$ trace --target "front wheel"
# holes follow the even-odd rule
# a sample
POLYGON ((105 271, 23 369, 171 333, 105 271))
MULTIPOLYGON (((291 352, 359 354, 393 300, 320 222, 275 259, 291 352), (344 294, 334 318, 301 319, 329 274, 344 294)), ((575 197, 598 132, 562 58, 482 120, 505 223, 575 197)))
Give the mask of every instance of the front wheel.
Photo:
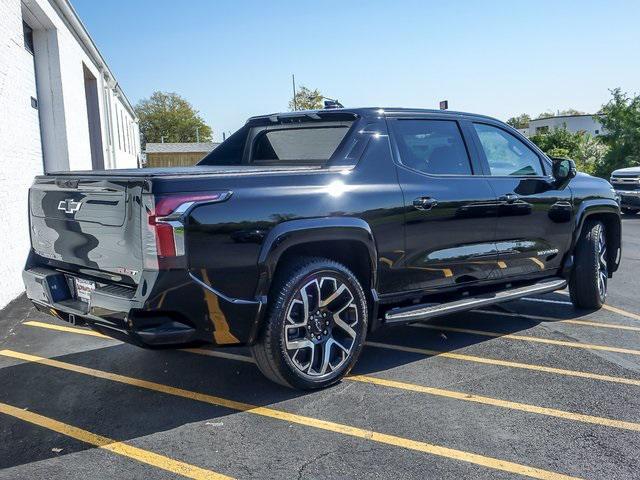
POLYGON ((570 295, 573 305, 578 308, 593 309, 600 309, 606 300, 608 275, 607 248, 605 228, 602 222, 596 221, 586 221, 575 249, 575 266, 571 275, 569 283, 570 295))
POLYGON ((366 297, 358 280, 352 272, 343 265, 331 260, 319 258, 307 258, 294 261, 279 274, 271 291, 270 305, 264 325, 257 343, 250 348, 261 372, 273 381, 292 388, 307 389, 323 388, 337 382, 350 371, 361 351, 366 335, 368 318, 366 297))

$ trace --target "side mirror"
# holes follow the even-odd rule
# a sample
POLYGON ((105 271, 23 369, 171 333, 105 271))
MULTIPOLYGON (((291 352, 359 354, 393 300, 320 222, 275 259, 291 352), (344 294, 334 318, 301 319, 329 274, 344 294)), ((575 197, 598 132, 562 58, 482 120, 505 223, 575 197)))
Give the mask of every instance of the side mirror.
POLYGON ((553 165, 552 172, 556 182, 556 186, 562 187, 566 185, 570 180, 576 176, 577 172, 575 164, 572 160, 565 158, 560 158, 552 157, 553 165))

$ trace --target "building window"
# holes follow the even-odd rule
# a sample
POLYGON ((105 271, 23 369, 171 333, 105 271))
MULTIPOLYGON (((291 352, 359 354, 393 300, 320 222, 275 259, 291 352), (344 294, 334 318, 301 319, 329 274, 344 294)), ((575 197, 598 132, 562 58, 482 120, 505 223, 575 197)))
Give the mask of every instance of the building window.
POLYGON ((549 132, 549 126, 539 126, 541 127, 536 127, 536 133, 544 134, 549 132))
POLYGON ((25 49, 34 55, 33 30, 27 23, 23 21, 23 27, 24 45, 25 49))
POLYGON ((595 135, 598 135, 600 132, 597 128, 595 131, 595 135))

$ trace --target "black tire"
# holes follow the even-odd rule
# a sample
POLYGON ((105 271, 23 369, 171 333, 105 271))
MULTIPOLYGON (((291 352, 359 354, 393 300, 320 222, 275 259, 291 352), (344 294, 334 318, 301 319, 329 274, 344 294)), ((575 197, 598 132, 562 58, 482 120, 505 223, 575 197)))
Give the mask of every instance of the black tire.
POLYGON ((607 291, 607 281, 608 275, 605 227, 602 222, 587 220, 575 249, 575 266, 571 275, 569 283, 570 297, 573 304, 576 308, 591 309, 600 309, 605 302, 607 291))
POLYGON ((622 213, 626 215, 636 215, 638 212, 638 210, 622 207, 621 210, 622 213))
POLYGON ((307 390, 327 387, 338 382, 351 370, 359 355, 365 340, 368 321, 367 302, 363 289, 355 275, 342 264, 325 258, 299 258, 285 266, 274 281, 270 294, 267 314, 257 342, 251 347, 251 352, 261 372, 272 381, 288 387, 307 390))

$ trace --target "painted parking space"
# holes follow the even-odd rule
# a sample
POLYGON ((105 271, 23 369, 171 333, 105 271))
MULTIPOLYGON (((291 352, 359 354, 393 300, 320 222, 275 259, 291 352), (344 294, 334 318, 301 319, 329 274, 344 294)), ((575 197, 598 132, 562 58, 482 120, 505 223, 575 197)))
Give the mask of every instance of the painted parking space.
MULTIPOLYGON (((504 408, 526 412, 530 414, 551 416, 568 421, 587 423, 615 429, 620 428, 627 430, 634 431, 636 427, 633 422, 622 420, 599 418, 578 413, 566 412, 559 411, 545 407, 538 407, 530 405, 524 406, 508 400, 504 401, 500 404, 500 399, 491 398, 489 405, 495 407, 504 408)), ((44 325, 52 327, 57 331, 72 335, 88 335, 95 338, 101 338, 88 330, 45 322, 38 323, 30 320, 25 326, 33 329, 52 330, 44 325)), ((417 384, 410 384, 393 380, 392 381, 381 379, 377 385, 371 381, 361 383, 369 383, 378 387, 382 386, 388 388, 405 390, 425 394, 430 387, 423 387, 417 384), (412 388, 407 388, 408 384, 412 388)), ((197 352, 188 352, 186 353, 197 354, 203 352, 207 352, 210 356, 218 358, 219 353, 224 357, 232 361, 247 364, 246 355, 234 355, 239 358, 235 358, 228 353, 223 351, 212 351, 208 349, 197 349, 197 352)), ((477 395, 469 394, 459 394, 462 392, 458 392, 458 398, 452 397, 459 401, 480 403, 487 406, 487 399, 477 395)), ((451 394, 452 390, 444 391, 436 389, 432 389, 429 394, 448 398, 452 398, 451 394)), ((4 356, 15 356, 19 357, 24 354, 10 353, 4 356)), ((394 442, 402 444, 407 439, 398 440, 394 438, 394 442)), ((122 344, 120 347, 124 349, 129 349, 133 348, 122 344)), ((27 355, 23 359, 30 361, 34 359, 27 355)), ((372 434, 362 432, 362 438, 372 434)), ((119 365, 119 368, 126 369, 126 365, 119 365)), ((356 380, 350 380, 345 382, 345 384, 356 380)), ((370 376, 363 376, 366 378, 375 378, 370 376)), ((110 340, 102 339, 106 342, 110 342, 110 340)), ((247 375, 243 371, 242 376, 247 375)), ((135 348, 133 351, 138 352, 135 348)))

